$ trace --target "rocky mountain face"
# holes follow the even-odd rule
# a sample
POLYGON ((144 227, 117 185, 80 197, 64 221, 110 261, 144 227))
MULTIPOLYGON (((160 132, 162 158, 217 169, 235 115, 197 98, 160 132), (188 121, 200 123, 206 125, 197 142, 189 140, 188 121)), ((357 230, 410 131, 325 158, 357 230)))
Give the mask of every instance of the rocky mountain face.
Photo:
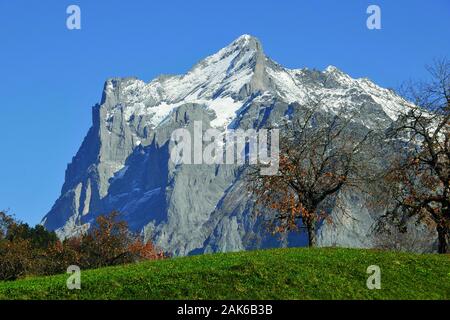
MULTIPOLYGON (((320 112, 327 114, 342 113, 342 109, 356 114, 353 125, 356 132, 373 127, 388 128, 407 103, 391 91, 381 88, 367 79, 354 79, 332 66, 323 71, 285 68, 265 56, 259 40, 245 34, 196 65, 186 75, 162 76, 148 83, 134 78, 110 79, 105 82, 101 103, 92 108, 93 123, 79 150, 67 169, 61 195, 42 222, 49 230, 55 230, 59 236, 65 237, 86 231, 98 215, 118 210, 128 222, 131 229, 142 233, 166 251, 179 255, 218 251, 233 251, 257 248, 306 244, 303 235, 289 235, 281 239, 269 235, 261 222, 252 215, 253 200, 243 184, 240 166, 231 164, 186 164, 176 165, 170 160, 171 134, 176 128, 185 128, 192 131, 194 121, 202 121, 204 131, 209 128, 228 129, 258 129, 270 124, 277 124, 285 117, 296 117, 296 110, 307 97, 317 97, 321 99, 320 112)), ((324 224, 319 231, 319 244, 325 246, 336 245, 356 247, 371 247, 375 242, 370 233, 374 215, 361 194, 339 194, 351 214, 343 215, 340 208, 331 208, 334 223, 324 224)))

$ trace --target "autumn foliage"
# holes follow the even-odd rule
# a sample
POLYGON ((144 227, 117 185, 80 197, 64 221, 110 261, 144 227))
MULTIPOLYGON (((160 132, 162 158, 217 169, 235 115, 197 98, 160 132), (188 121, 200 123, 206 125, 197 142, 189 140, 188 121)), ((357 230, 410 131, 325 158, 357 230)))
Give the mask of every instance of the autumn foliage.
POLYGON ((76 265, 83 269, 89 269, 136 262, 146 260, 162 259, 167 256, 149 241, 144 242, 141 237, 130 232, 126 222, 119 220, 120 214, 115 212, 97 217, 95 224, 88 233, 66 239, 62 241, 57 238, 55 233, 47 231, 41 225, 31 228, 27 225, 17 221, 5 213, 0 212, 0 280, 12 280, 29 275, 50 275, 65 272, 70 265, 76 265))
POLYGON ((316 246, 316 231, 319 225, 325 220, 330 220, 329 211, 326 204, 330 201, 336 201, 338 193, 357 185, 365 166, 369 165, 369 161, 361 162, 361 156, 367 147, 371 132, 362 132, 359 136, 351 131, 351 119, 338 116, 328 117, 315 111, 319 101, 306 106, 297 106, 298 112, 298 120, 287 122, 279 128, 282 135, 280 139, 279 171, 278 175, 260 175, 258 166, 249 168, 246 175, 249 189, 256 199, 255 214, 266 214, 270 230, 274 233, 282 233, 305 230, 308 236, 308 246, 316 246))

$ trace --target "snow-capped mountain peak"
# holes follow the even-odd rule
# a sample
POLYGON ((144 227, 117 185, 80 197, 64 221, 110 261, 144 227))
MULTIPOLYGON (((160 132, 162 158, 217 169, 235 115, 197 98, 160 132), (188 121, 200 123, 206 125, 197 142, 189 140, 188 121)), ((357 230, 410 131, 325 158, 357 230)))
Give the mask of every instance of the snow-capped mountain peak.
MULTIPOLYGON (((334 66, 328 66, 323 72, 305 69, 287 69, 273 61, 265 55, 260 40, 247 34, 241 36, 222 49, 199 62, 187 74, 174 76, 161 76, 148 83, 132 78, 108 80, 105 86, 103 103, 109 99, 108 105, 123 108, 126 117, 149 115, 153 116, 149 123, 156 128, 171 112, 184 103, 195 103, 204 104, 216 113, 217 118, 211 125, 218 127, 225 127, 232 121, 238 111, 250 97, 263 93, 278 97, 290 103, 304 103, 306 97, 321 96, 322 108, 328 111, 339 113, 343 104, 357 109, 363 107, 351 99, 355 95, 365 94, 371 97, 374 105, 379 105, 382 110, 390 119, 394 120, 407 103, 401 98, 390 91, 379 87, 367 79, 354 79, 334 66)), ((114 110, 109 110, 108 117, 114 115, 114 110)))
MULTIPOLYGON (((261 79, 264 72, 264 64, 266 60, 260 42, 254 37, 247 35, 243 35, 221 50, 198 63, 188 72, 183 75, 159 77, 147 84, 140 80, 132 78, 122 79, 109 79, 105 85, 103 102, 109 101, 109 105, 119 105, 115 102, 120 101, 120 106, 125 108, 128 115, 135 114, 139 115, 150 114, 154 115, 152 123, 155 127, 175 108, 184 103, 207 103, 217 113, 218 119, 214 125, 221 126, 225 125, 240 107, 249 95, 256 90, 262 90, 266 87, 261 79)), ((113 109, 108 115, 113 115, 113 109)))
MULTIPOLYGON (((140 232, 167 251, 182 255, 198 250, 215 251, 241 250, 265 245, 261 242, 247 240, 266 237, 256 230, 256 221, 249 211, 252 204, 244 191, 238 167, 228 165, 174 166, 170 159, 170 136, 174 129, 192 127, 192 122, 201 119, 208 126, 221 128, 256 129, 267 123, 272 124, 280 123, 287 116, 302 117, 296 108, 310 97, 319 101, 318 111, 324 114, 352 114, 354 130, 363 131, 376 126, 389 127, 408 103, 391 91, 378 86, 366 78, 355 79, 332 65, 322 71, 307 69, 288 69, 270 59, 265 55, 260 42, 252 36, 243 35, 215 53, 202 60, 184 75, 161 76, 147 83, 135 78, 114 78, 106 81, 101 102, 93 108, 93 124, 77 154, 67 169, 61 196, 43 220, 44 225, 64 237, 86 230, 97 215, 117 210, 123 214, 132 229, 140 232)), ((354 226, 340 226, 339 241, 344 244, 366 245, 366 237, 357 238, 352 230, 365 230, 365 223, 354 226)), ((370 215, 358 204, 353 221, 370 221, 370 215)), ((322 231, 330 239, 332 231, 322 231)))

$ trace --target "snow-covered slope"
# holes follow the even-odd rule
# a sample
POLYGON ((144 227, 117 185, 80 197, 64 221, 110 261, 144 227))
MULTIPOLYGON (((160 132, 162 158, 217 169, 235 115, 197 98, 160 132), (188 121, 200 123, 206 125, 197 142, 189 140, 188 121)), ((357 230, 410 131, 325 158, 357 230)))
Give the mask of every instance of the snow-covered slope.
POLYGON ((319 75, 320 79, 316 81, 310 81, 311 70, 305 69, 286 69, 272 61, 263 54, 261 45, 257 39, 248 35, 243 35, 226 47, 206 58, 195 66, 185 75, 169 76, 162 76, 148 83, 138 79, 128 79, 124 81, 117 79, 108 80, 105 87, 105 94, 109 96, 120 90, 122 106, 125 106, 125 114, 128 120, 131 116, 147 114, 152 116, 151 125, 156 127, 177 107, 187 102, 205 104, 216 112, 217 118, 214 124, 219 127, 227 126, 234 118, 238 109, 242 106, 251 90, 265 92, 280 97, 287 102, 302 102, 307 95, 320 96, 323 100, 323 106, 333 111, 338 112, 343 103, 348 103, 350 98, 356 94, 367 94, 379 105, 389 118, 395 120, 399 111, 407 102, 389 90, 381 88, 366 78, 362 79, 353 79, 335 67, 330 66, 319 75))
MULTIPOLYGON (((238 250, 263 246, 281 245, 277 241, 263 234, 251 214, 251 202, 241 183, 238 166, 230 165, 174 166, 169 160, 170 134, 175 128, 191 126, 193 120, 202 120, 208 126, 223 129, 227 127, 256 128, 268 121, 276 123, 296 106, 310 99, 320 101, 318 108, 325 113, 337 113, 351 116, 356 125, 363 127, 388 127, 408 103, 391 91, 380 87, 367 79, 354 79, 332 66, 323 71, 304 69, 286 69, 266 56, 259 41, 252 36, 243 35, 224 48, 200 62, 184 75, 159 77, 148 83, 135 78, 109 79, 105 84, 101 103, 93 107, 93 124, 76 156, 68 167, 61 195, 43 221, 44 225, 64 237, 87 229, 97 215, 116 209, 121 211, 132 229, 142 232, 166 250, 182 255, 192 252, 238 250)), ((333 230, 333 242, 366 246, 369 214, 359 226, 346 226, 338 236, 333 230)), ((322 239, 326 244, 327 234, 322 231, 322 239)))

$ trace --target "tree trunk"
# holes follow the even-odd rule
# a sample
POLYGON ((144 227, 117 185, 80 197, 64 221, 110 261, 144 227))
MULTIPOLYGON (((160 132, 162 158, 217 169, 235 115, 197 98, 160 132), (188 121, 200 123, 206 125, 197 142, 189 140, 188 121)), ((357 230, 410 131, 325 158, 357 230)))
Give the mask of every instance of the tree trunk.
POLYGON ((311 247, 316 247, 317 242, 316 235, 316 226, 315 219, 311 218, 307 218, 309 219, 306 219, 305 224, 307 229, 308 239, 308 246, 311 247))
POLYGON ((438 253, 443 254, 448 253, 449 235, 449 230, 443 224, 439 224, 437 227, 438 239, 438 253))

